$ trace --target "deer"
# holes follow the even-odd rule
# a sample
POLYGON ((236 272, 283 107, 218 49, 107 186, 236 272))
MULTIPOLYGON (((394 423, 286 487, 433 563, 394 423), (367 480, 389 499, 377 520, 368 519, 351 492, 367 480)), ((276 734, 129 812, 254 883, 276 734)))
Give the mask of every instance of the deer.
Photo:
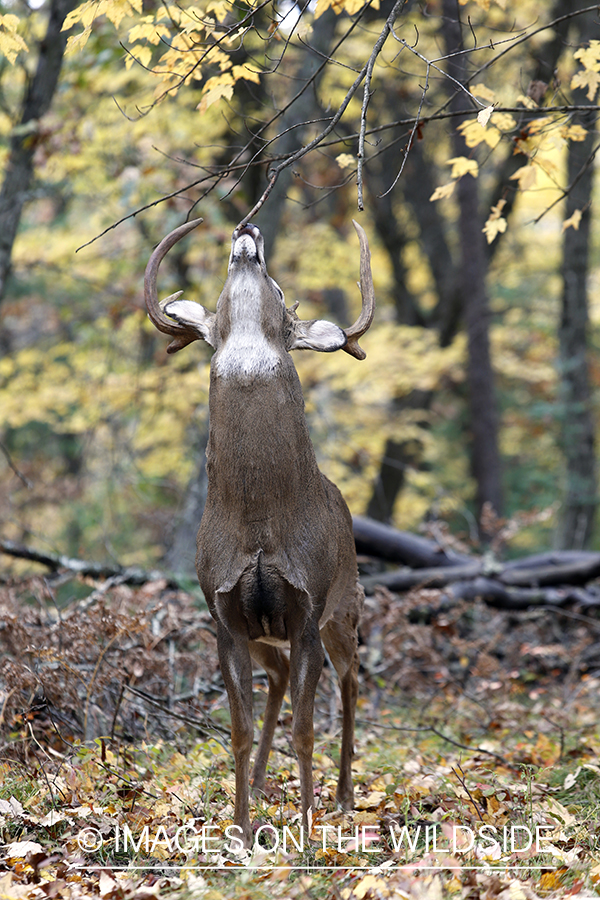
POLYGON ((152 254, 145 273, 145 299, 149 317, 158 330, 174 337, 167 349, 170 354, 201 338, 213 348, 209 392, 209 435, 206 454, 207 497, 197 537, 197 576, 216 627, 218 657, 230 707, 232 752, 235 766, 235 826, 244 847, 251 847, 253 834, 249 815, 250 758, 254 740, 252 701, 252 660, 267 672, 268 692, 261 733, 252 772, 252 794, 264 792, 267 763, 283 699, 289 683, 292 708, 292 743, 299 765, 302 826, 310 828, 313 806, 314 701, 326 651, 339 679, 342 708, 342 734, 336 800, 343 809, 353 808, 354 796, 351 770, 358 685, 358 624, 365 595, 359 581, 351 514, 338 488, 320 472, 306 421, 302 388, 290 351, 298 348, 330 353, 340 349, 360 360, 367 356, 357 341, 372 324, 375 305, 368 241, 364 230, 354 221, 360 245, 361 312, 355 324, 346 330, 326 320, 300 320, 295 305, 287 309, 282 289, 267 273, 263 238, 257 226, 248 223, 233 231, 227 278, 213 313, 198 303, 181 298, 182 290, 158 302, 157 277, 159 265, 171 247, 203 221, 199 218, 181 225, 164 238, 152 254))

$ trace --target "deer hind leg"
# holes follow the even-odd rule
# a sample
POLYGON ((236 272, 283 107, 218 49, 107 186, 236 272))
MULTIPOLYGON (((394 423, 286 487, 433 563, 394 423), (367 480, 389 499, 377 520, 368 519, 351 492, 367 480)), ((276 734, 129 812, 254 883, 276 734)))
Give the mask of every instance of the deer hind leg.
POLYGON ((217 628, 217 642, 220 665, 228 696, 231 720, 231 743, 235 764, 235 801, 234 824, 241 829, 241 837, 246 847, 250 847, 252 842, 252 832, 249 815, 249 763, 253 740, 252 697, 252 669, 247 640, 239 635, 232 634, 219 622, 217 628))
POLYGON ((355 714, 358 692, 358 673, 359 663, 356 624, 346 619, 340 622, 335 617, 326 624, 321 631, 322 640, 339 677, 342 703, 342 739, 340 757, 339 775, 336 794, 337 802, 345 809, 352 809, 354 797, 351 766, 353 753, 355 714))
POLYGON ((264 789, 266 768, 274 733, 277 723, 282 702, 289 681, 289 662, 286 653, 271 645, 254 641, 250 643, 250 652, 253 659, 264 668, 267 674, 269 686, 267 702, 264 717, 264 721, 253 769, 253 792, 256 793, 264 789))
POLYGON ((317 622, 310 620, 301 624, 290 637, 290 684, 293 716, 292 741, 298 759, 301 789, 302 818, 304 826, 308 826, 308 810, 313 807, 314 801, 312 762, 314 745, 314 699, 324 660, 324 654, 317 622))

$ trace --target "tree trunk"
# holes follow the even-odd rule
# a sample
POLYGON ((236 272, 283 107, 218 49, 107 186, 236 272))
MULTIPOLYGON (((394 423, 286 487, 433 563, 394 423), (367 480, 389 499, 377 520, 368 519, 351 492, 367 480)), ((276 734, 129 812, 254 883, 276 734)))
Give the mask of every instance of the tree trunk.
POLYGON ((197 430, 193 451, 196 469, 189 483, 180 507, 173 519, 169 544, 164 560, 165 566, 177 576, 195 578, 196 537, 206 500, 208 484, 206 470, 206 450, 208 439, 208 420, 205 425, 197 430))
MULTIPOLYGON (((573 119, 589 131, 584 141, 569 142, 567 169, 567 183, 572 186, 566 200, 566 220, 578 210, 582 213, 578 228, 569 227, 564 230, 562 273, 563 282, 562 305, 559 331, 561 438, 566 467, 564 500, 560 516, 557 543, 560 549, 581 549, 588 545, 592 534, 598 501, 593 405, 588 372, 588 307, 587 286, 590 226, 591 221, 590 208, 594 176, 595 112, 591 111, 573 119)), ((579 42, 585 39, 585 21, 577 20, 579 42)), ((585 92, 578 90, 573 95, 573 103, 585 103, 585 92)))
MULTIPOLYGON (((472 470, 477 486, 476 503, 479 520, 484 504, 490 504, 497 513, 501 513, 503 506, 501 464, 498 443, 499 419, 489 340, 489 306, 486 286, 487 262, 484 236, 482 232, 483 220, 479 207, 478 181, 470 175, 463 175, 458 184, 460 253, 459 288, 462 295, 468 346, 467 379, 470 409, 472 470)), ((466 81, 465 58, 458 4, 455 0, 443 0, 444 23, 443 28, 448 73, 461 84, 466 81)), ((457 118, 452 136, 453 152, 455 156, 469 156, 470 152, 461 134, 455 127, 461 122, 457 118)), ((459 91, 453 98, 450 106, 456 110, 464 107, 464 100, 459 91)))
POLYGON ((40 43, 37 67, 34 77, 28 84, 19 125, 14 132, 10 144, 9 156, 0 195, 0 302, 4 296, 14 242, 33 173, 33 162, 37 141, 39 120, 48 112, 57 86, 68 35, 61 30, 67 15, 77 4, 78 0, 51 0, 48 23, 45 37, 40 43))
MULTIPOLYGON (((276 123, 282 136, 273 143, 273 155, 284 156, 297 150, 302 146, 311 121, 320 118, 323 114, 317 95, 317 87, 324 73, 324 68, 276 123)), ((295 93, 316 74, 325 59, 329 56, 339 17, 332 10, 328 10, 321 16, 312 36, 311 43, 305 46, 303 58, 297 71, 292 73, 290 83, 295 93)), ((292 170, 289 166, 281 172, 269 197, 269 203, 257 214, 256 223, 260 228, 265 242, 265 257, 269 260, 279 234, 282 214, 287 198, 287 192, 294 178, 292 170)))

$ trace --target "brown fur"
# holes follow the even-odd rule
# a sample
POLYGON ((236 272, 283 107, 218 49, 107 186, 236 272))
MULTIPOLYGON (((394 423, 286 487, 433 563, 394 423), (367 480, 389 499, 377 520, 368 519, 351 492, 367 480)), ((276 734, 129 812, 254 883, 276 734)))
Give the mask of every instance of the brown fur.
POLYGON ((235 822, 247 847, 252 840, 248 803, 249 762, 253 739, 251 657, 268 672, 269 688, 264 723, 252 774, 254 792, 264 788, 266 767, 281 704, 289 680, 293 713, 292 740, 299 761, 303 823, 314 803, 312 770, 314 697, 324 660, 323 643, 337 672, 341 686, 343 722, 337 799, 345 809, 353 806, 351 765, 358 680, 357 628, 363 601, 358 573, 350 513, 338 489, 319 470, 306 423, 301 385, 288 349, 303 347, 328 351, 346 347, 347 333, 328 322, 302 322, 284 306, 282 293, 267 274, 260 231, 249 225, 233 235, 229 275, 214 315, 186 301, 172 300, 164 309, 187 339, 194 328, 217 349, 211 364, 209 441, 207 451, 208 495, 198 535, 197 571, 199 580, 217 627, 219 657, 230 704, 236 775, 235 822))

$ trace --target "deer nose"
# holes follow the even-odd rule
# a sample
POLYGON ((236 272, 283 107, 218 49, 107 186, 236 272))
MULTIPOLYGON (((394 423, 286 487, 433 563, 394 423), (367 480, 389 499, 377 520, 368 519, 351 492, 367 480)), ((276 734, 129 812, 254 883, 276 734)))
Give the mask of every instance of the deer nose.
POLYGON ((259 246, 261 235, 258 227, 249 224, 241 228, 235 230, 232 237, 232 247, 231 262, 243 259, 261 262, 259 246))
POLYGON ((255 240, 260 234, 259 228, 251 223, 249 223, 241 228, 235 230, 233 236, 235 240, 243 235, 249 235, 255 240))

